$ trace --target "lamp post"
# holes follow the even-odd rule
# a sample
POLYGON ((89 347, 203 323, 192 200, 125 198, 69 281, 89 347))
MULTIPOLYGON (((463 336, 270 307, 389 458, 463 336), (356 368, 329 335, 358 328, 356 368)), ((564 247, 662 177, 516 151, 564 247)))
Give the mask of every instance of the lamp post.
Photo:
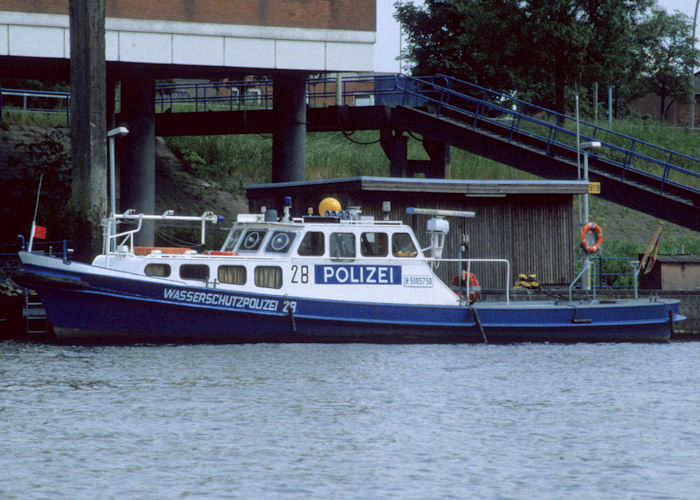
MULTIPOLYGON (((110 186, 110 217, 112 221, 110 225, 110 234, 114 234, 116 231, 114 215, 116 214, 116 192, 115 185, 116 181, 115 168, 115 137, 121 137, 126 136, 129 132, 126 127, 122 126, 112 129, 107 132, 107 136, 109 140, 109 164, 110 186)), ((111 248, 111 243, 108 242, 110 246, 111 248)))
MULTIPOLYGON (((694 127, 695 117, 695 102, 696 98, 695 79, 694 75, 695 71, 695 59, 694 56, 691 66, 690 80, 691 98, 689 110, 689 118, 690 124, 689 124, 691 131, 694 127)), ((700 5, 700 0, 696 0, 695 12, 694 13, 692 36, 691 42, 693 50, 695 48, 695 36, 697 23, 698 9, 700 5)))
MULTIPOLYGON (((601 143, 597 141, 592 141, 588 142, 580 143, 580 147, 584 154, 584 166, 583 179, 588 183, 589 179, 588 170, 588 159, 590 151, 601 147, 601 143)), ((587 251, 584 255, 584 266, 585 272, 583 278, 583 285, 585 290, 591 290, 591 284, 590 261, 590 255, 587 251)), ((589 194, 588 189, 584 195, 584 224, 589 224, 589 202, 588 198, 589 194)))

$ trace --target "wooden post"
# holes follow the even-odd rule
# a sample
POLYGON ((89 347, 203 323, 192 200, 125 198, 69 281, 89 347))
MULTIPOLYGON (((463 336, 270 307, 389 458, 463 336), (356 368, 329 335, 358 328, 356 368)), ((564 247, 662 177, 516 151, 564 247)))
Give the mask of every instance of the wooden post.
POLYGON ((105 0, 70 0, 69 6, 71 59, 70 63, 71 83, 71 131, 73 171, 72 180, 72 197, 78 220, 76 229, 75 254, 79 260, 88 260, 101 250, 102 232, 100 223, 107 211, 106 121, 105 0))

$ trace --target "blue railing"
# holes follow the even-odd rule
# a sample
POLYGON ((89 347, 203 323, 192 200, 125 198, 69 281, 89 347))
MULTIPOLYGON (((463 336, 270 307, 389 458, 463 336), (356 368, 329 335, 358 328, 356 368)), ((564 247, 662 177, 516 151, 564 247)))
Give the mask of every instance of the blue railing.
MULTIPOLYGON (((599 254, 594 256, 590 256, 592 267, 591 277, 592 283, 599 289, 632 289, 634 286, 634 275, 635 267, 638 262, 637 257, 605 256, 599 254)), ((583 257, 575 261, 575 270, 577 273, 583 269, 584 263, 583 257)), ((582 282, 577 283, 576 288, 582 288, 582 282)))
POLYGON ((272 109, 272 79, 253 80, 220 82, 201 82, 172 85, 157 85, 156 90, 156 112, 174 111, 176 105, 194 104, 194 112, 213 110, 222 111, 222 110, 237 111, 248 109, 272 109))
POLYGON ((636 263, 636 259, 628 257, 616 257, 614 256, 606 257, 598 255, 592 258, 596 261, 596 273, 595 277, 598 283, 598 288, 605 289, 625 289, 633 287, 634 279, 634 268, 631 264, 636 263))
POLYGON ((33 111, 47 113, 63 113, 66 117, 66 125, 70 126, 70 92, 45 91, 14 89, 0 88, 0 121, 2 121, 2 110, 33 111), (55 105, 51 106, 47 106, 41 101, 51 100, 55 101, 55 105))
MULTIPOLYGON (((273 102, 273 83, 271 79, 219 82, 204 82, 170 85, 157 85, 156 90, 156 112, 177 111, 176 106, 181 105, 179 110, 194 111, 223 110, 238 111, 248 109, 271 109, 273 102)), ((396 85, 392 76, 388 77, 391 85, 383 88, 377 83, 386 80, 386 77, 364 76, 342 78, 341 100, 338 102, 335 88, 337 80, 333 78, 313 78, 308 80, 305 93, 306 103, 311 107, 324 107, 338 104, 353 106, 380 104, 403 101, 404 90, 396 85)))

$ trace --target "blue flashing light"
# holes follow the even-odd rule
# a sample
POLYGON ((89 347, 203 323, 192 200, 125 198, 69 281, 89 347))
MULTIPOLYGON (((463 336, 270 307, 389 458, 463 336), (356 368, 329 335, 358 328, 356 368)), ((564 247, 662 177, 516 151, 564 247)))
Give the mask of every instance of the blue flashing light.
POLYGON ((284 206, 287 207, 291 207, 292 203, 292 198, 289 196, 285 196, 284 199, 284 206))

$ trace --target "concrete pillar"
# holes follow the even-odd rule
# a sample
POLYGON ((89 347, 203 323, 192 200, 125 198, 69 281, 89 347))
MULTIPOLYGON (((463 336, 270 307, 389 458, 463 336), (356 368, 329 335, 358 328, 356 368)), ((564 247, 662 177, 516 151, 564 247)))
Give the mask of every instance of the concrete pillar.
POLYGON ((407 146, 408 138, 403 135, 402 131, 393 131, 390 129, 380 129, 380 143, 386 155, 390 162, 390 177, 407 177, 407 169, 408 165, 407 154, 407 146))
POLYGON ((273 182, 305 181, 305 162, 306 114, 305 91, 307 75, 303 73, 290 71, 274 76, 273 106, 275 121, 273 136, 273 149, 272 160, 273 164, 272 177, 273 182))
POLYGON ((88 260, 101 251, 102 239, 101 219, 107 215, 107 155, 106 150, 105 85, 106 73, 105 58, 105 0, 69 0, 69 13, 71 59, 70 63, 71 83, 71 131, 73 171, 72 176, 72 195, 78 221, 76 225, 75 254, 79 260, 88 260))
POLYGON ((449 161, 450 157, 449 148, 447 144, 425 137, 423 139, 423 145, 431 160, 408 160, 407 155, 407 146, 408 138, 399 130, 385 129, 380 129, 380 143, 387 157, 390 161, 390 177, 414 177, 419 173, 423 173, 428 178, 449 178, 449 161))
MULTIPOLYGON (((118 141, 117 149, 119 160, 119 183, 120 201, 117 211, 122 212, 132 207, 138 213, 153 214, 155 210, 155 80, 151 77, 136 76, 121 81, 121 107, 120 124, 129 128, 129 134, 118 141)), ((143 228, 136 236, 136 244, 146 246, 154 246, 154 232, 152 224, 144 224, 143 228)))
POLYGON ((449 145, 423 136, 423 146, 430 159, 429 162, 421 167, 426 176, 430 178, 449 178, 449 170, 450 152, 449 145))

